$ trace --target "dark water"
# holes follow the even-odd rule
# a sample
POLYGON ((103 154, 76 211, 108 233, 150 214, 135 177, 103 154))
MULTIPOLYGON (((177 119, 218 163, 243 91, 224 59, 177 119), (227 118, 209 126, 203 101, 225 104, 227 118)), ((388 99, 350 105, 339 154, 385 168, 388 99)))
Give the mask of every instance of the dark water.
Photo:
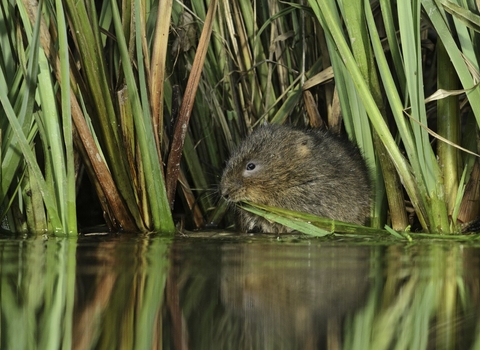
POLYGON ((307 239, 251 237, 214 239, 183 237, 172 238, 125 236, 100 237, 0 240, 0 311, 0 349, 322 349, 480 349, 480 244, 436 241, 408 243, 391 241, 375 242, 334 239, 307 239))

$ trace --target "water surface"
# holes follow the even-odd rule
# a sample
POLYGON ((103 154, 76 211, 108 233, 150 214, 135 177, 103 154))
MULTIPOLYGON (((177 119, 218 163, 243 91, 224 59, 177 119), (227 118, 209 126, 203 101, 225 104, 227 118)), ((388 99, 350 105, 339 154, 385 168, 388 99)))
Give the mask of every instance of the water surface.
POLYGON ((378 242, 347 239, 310 239, 285 236, 280 239, 274 236, 230 236, 210 238, 179 236, 172 240, 155 236, 112 235, 66 239, 56 238, 0 239, 0 308, 1 312, 0 345, 2 349, 323 349, 480 349, 480 246, 474 243, 439 241, 422 241, 410 243, 387 240, 378 242))

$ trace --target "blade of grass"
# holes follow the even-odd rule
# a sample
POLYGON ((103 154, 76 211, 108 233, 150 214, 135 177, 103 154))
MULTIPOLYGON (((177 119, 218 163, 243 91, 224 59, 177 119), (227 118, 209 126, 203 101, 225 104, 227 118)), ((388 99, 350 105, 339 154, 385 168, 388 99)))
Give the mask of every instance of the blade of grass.
MULTIPOLYGON (((23 188, 21 194, 23 199, 21 207, 22 213, 25 215, 28 231, 24 233, 32 233, 37 235, 46 234, 50 232, 48 225, 47 214, 45 210, 44 202, 41 194, 41 190, 38 182, 36 178, 31 176, 30 172, 27 168, 22 184, 23 188)), ((52 190, 51 186, 49 186, 48 191, 52 190)))
MULTIPOLYGON (((20 85, 9 83, 7 80, 7 71, 3 70, 0 79, 1 86, 11 87, 8 93, 11 94, 13 107, 16 112, 18 120, 22 128, 24 134, 28 135, 33 123, 33 106, 35 101, 34 86, 31 82, 24 78, 24 71, 18 68, 15 73, 17 81, 23 81, 20 85)), ((1 111, 0 123, 4 123, 3 130, 3 143, 2 141, 3 156, 1 166, 3 170, 2 173, 0 193, 0 200, 3 200, 7 194, 8 189, 14 181, 17 170, 23 159, 18 143, 13 130, 8 124, 8 119, 5 115, 5 111, 1 111)), ((22 22, 28 37, 35 38, 29 19, 24 7, 19 3, 18 7, 22 22)), ((31 71, 34 67, 27 67, 33 65, 33 61, 27 62, 26 53, 22 50, 24 45, 19 45, 20 47, 17 54, 22 61, 20 65, 25 66, 31 71)), ((30 55, 35 53, 31 51, 30 55)), ((15 59, 11 57, 14 63, 15 59)))
POLYGON ((207 51, 210 36, 213 24, 213 20, 216 10, 217 4, 217 0, 211 0, 209 8, 197 49, 197 51, 188 81, 180 111, 176 123, 167 164, 166 183, 168 199, 171 209, 173 206, 174 198, 178 177, 183 146, 198 85, 201 75, 203 65, 207 51))
MULTIPOLYGON (((358 107, 352 106, 352 114, 345 114, 346 125, 353 124, 353 130, 350 130, 350 135, 355 138, 365 157, 371 173, 375 191, 371 225, 378 228, 383 226, 382 220, 385 210, 385 191, 388 199, 390 217, 394 228, 398 230, 403 230, 407 227, 408 223, 404 202, 403 193, 397 189, 401 186, 399 177, 396 173, 394 166, 378 136, 370 127, 365 110, 359 102, 358 107), (348 117, 353 118, 351 122, 348 117)), ((365 20, 365 6, 360 2, 354 2, 344 7, 345 22, 351 41, 352 51, 364 78, 380 111, 386 120, 386 113, 383 101, 382 92, 375 65, 375 61, 365 20)), ((353 88, 348 90, 351 96, 350 101, 357 100, 356 93, 351 82, 348 86, 353 88)))
MULTIPOLYGON (((185 161, 192 175, 192 180, 194 185, 196 189, 200 190, 204 190, 208 191, 209 185, 203 173, 203 167, 201 161, 198 156, 195 152, 195 147, 193 144, 192 137, 187 133, 184 144, 185 161)), ((200 197, 197 196, 197 200, 202 208, 203 212, 205 212, 211 208, 212 202, 209 195, 203 196, 199 193, 200 197)))
MULTIPOLYGON (((19 146, 21 149, 31 173, 36 179, 44 200, 45 205, 47 209, 49 218, 51 222, 53 232, 62 232, 63 230, 62 223, 59 217, 55 203, 54 196, 49 190, 42 173, 37 163, 36 158, 30 148, 28 141, 23 133, 22 128, 9 101, 5 90, 0 89, 0 101, 12 128, 19 142, 19 146)), ((0 75, 4 74, 0 69, 0 75)))
MULTIPOLYGON (((464 26, 466 26, 476 31, 476 32, 480 32, 480 16, 479 16, 471 11, 460 6, 459 7, 458 1, 454 0, 439 0, 438 3, 442 5, 446 11, 453 15, 458 20, 462 22, 464 26)), ((460 35, 460 41, 462 38, 460 35)))
POLYGON ((163 0, 158 10, 155 33, 153 40, 153 47, 151 57, 151 72, 150 81, 151 83, 150 98, 152 109, 153 130, 157 146, 157 150, 160 158, 161 155, 160 151, 162 142, 163 124, 164 96, 164 90, 166 67, 166 61, 170 26, 170 22, 172 9, 173 0, 163 0))
MULTIPOLYGON (((79 134, 84 148, 87 153, 97 178, 113 214, 116 228, 128 231, 134 231, 142 227, 141 221, 135 221, 131 214, 128 210, 114 182, 111 174, 104 160, 101 156, 96 143, 88 127, 76 97, 71 87, 71 93, 70 93, 72 116, 75 127, 79 134)), ((54 74, 61 85, 61 78, 59 69, 60 65, 56 52, 52 50, 51 38, 45 24, 42 24, 41 29, 40 41, 43 49, 47 56, 51 65, 54 69, 54 74)), ((26 7, 26 11, 32 23, 36 23, 37 14, 34 10, 35 7, 26 7)))
MULTIPOLYGON (((452 215, 453 210, 457 201, 456 197, 458 188, 458 166, 459 162, 458 155, 458 150, 454 147, 444 142, 437 142, 437 154, 440 167, 443 173, 444 185, 448 214, 452 215)), ((461 124, 459 112, 460 112, 459 106, 458 97, 454 96, 450 96, 437 101, 437 120, 438 134, 455 144, 460 144, 460 126, 461 124)), ((437 43, 437 59, 438 73, 437 71, 438 88, 449 90, 453 90, 457 89, 457 75, 441 42, 437 43)))
MULTIPOLYGON (((145 170, 146 184, 145 190, 149 199, 150 208, 153 221, 153 229, 168 234, 173 234, 175 229, 168 204, 166 193, 155 144, 148 103, 146 108, 142 108, 136 82, 130 62, 129 53, 123 34, 123 30, 119 11, 116 2, 112 0, 113 20, 123 64, 122 65, 127 83, 129 97, 131 101, 134 117, 139 146, 142 157, 142 162, 145 170)), ((140 79, 143 83, 141 89, 143 98, 146 98, 145 72, 142 70, 143 66, 143 60, 141 56, 137 61, 140 67, 141 74, 140 79)), ((137 54, 142 55, 141 43, 137 42, 137 54)), ((139 19, 140 14, 136 10, 137 16, 136 21, 138 26, 141 23, 139 19)), ((139 30, 137 32, 137 41, 139 39, 139 30)))
MULTIPOLYGON (((414 142, 411 131, 411 126, 405 122, 406 120, 403 114, 403 105, 388 64, 378 33, 372 12, 369 4, 366 8, 366 18, 370 33, 371 42, 373 47, 379 72, 384 86, 387 97, 391 107, 392 113, 396 123, 409 160, 410 160, 414 174, 420 172, 419 160, 416 154, 414 142)), ((422 188, 423 184, 419 182, 420 191, 423 192, 422 188)))
MULTIPOLYGON (((131 183, 131 179, 129 175, 120 135, 117 118, 112 99, 111 90, 100 43, 96 40, 101 36, 97 34, 98 24, 91 22, 96 16, 88 14, 85 2, 78 2, 71 0, 66 0, 65 4, 72 33, 80 58, 81 65, 87 91, 83 91, 83 97, 87 99, 87 106, 92 106, 93 110, 90 113, 106 158, 110 170, 116 186, 135 221, 136 226, 141 230, 145 230, 131 183)), ((94 8, 88 9, 95 12, 94 8)))
POLYGON ((39 134, 41 138, 44 150, 48 150, 45 154, 45 176, 47 183, 55 197, 56 205, 58 209, 62 225, 68 234, 68 218, 66 214, 67 196, 65 187, 67 183, 66 174, 66 164, 63 146, 63 136, 60 127, 61 125, 55 97, 54 84, 51 78, 51 73, 45 55, 41 51, 39 57, 38 91, 40 102, 41 113, 35 113, 36 121, 39 126, 39 134))
MULTIPOLYGON (((399 19, 399 24, 400 36, 402 44, 407 86, 411 103, 411 113, 412 119, 417 120, 427 126, 426 108, 424 102, 423 77, 420 29, 420 15, 421 5, 420 1, 413 1, 413 3, 405 2, 401 2, 397 3, 397 7, 399 19)), ((416 123, 411 120, 411 125, 414 137, 415 146, 420 166, 420 172, 416 174, 418 180, 424 181, 426 191, 423 195, 429 204, 427 207, 431 230, 442 232, 448 232, 449 226, 447 210, 445 202, 443 186, 443 178, 430 142, 428 133, 416 123)))
POLYGON ((471 89, 468 93, 467 96, 478 124, 480 125, 480 90, 471 88, 475 86, 475 83, 462 53, 458 48, 446 23, 439 10, 438 5, 439 2, 431 0, 423 0, 422 4, 447 52, 463 87, 465 89, 471 89))
POLYGON ((299 232, 313 236, 318 237, 323 237, 332 234, 333 232, 326 231, 313 225, 309 222, 291 218, 287 218, 283 216, 267 211, 255 206, 251 205, 252 206, 242 206, 242 210, 243 209, 252 213, 260 216, 266 219, 283 225, 299 232))
MULTIPOLYGON (((35 88, 37 83, 37 76, 39 65, 42 61, 42 53, 39 53, 39 42, 41 23, 41 6, 38 6, 36 16, 37 16, 31 38, 29 62, 27 70, 27 74, 28 88, 24 97, 18 120, 8 100, 8 96, 3 96, 3 105, 11 126, 20 144, 21 149, 29 168, 28 179, 34 179, 35 183, 31 183, 30 188, 32 192, 31 212, 27 212, 27 217, 31 214, 30 226, 34 232, 37 228, 40 233, 44 233, 48 225, 43 206, 39 205, 36 195, 37 188, 42 194, 48 217, 52 225, 51 230, 54 232, 62 232, 65 228, 64 223, 61 217, 62 213, 58 211, 58 203, 53 187, 48 184, 45 180, 33 153, 24 134, 25 130, 21 130, 21 123, 25 118, 25 113, 32 114, 33 108, 33 101, 31 97, 35 88)), ((42 79, 39 74, 38 79, 42 79)))
POLYGON ((60 68, 61 81, 64 82, 60 87, 61 91, 61 113, 63 132, 63 139, 65 150, 65 177, 63 185, 65 188, 65 194, 64 198, 59 198, 60 201, 64 201, 65 208, 63 212, 66 232, 76 234, 77 230, 76 201, 74 151, 73 147, 71 107, 70 98, 70 73, 68 47, 67 26, 62 1, 56 0, 56 14, 58 29, 60 68))
MULTIPOLYGON (((266 66, 260 63, 265 62, 266 58, 263 51, 256 49, 257 34, 256 15, 256 10, 251 2, 239 1, 228 2, 231 7, 226 10, 233 14, 233 26, 229 27, 233 42, 238 42, 238 47, 235 53, 237 58, 237 63, 241 71, 247 75, 246 79, 241 83, 245 84, 244 89, 249 92, 246 98, 249 106, 251 106, 253 115, 258 116, 262 115, 262 108, 263 110, 262 100, 266 92, 264 88, 268 85, 268 70, 266 66)), ((268 107, 272 103, 266 103, 268 107)), ((274 96, 273 93, 268 96, 274 96)))
POLYGON ((385 231, 374 228, 339 221, 320 217, 306 213, 293 211, 282 208, 279 208, 248 202, 242 203, 241 208, 286 226, 291 227, 303 233, 310 234, 311 228, 312 225, 325 232, 332 233, 352 233, 376 235, 382 234, 387 235, 385 231), (254 212, 252 210, 252 208, 258 209, 254 212), (265 216, 268 212, 271 216, 265 216))
MULTIPOLYGON (((384 120, 363 78, 346 41, 341 27, 339 22, 335 21, 336 17, 332 9, 335 5, 330 1, 323 3, 314 0, 310 0, 309 2, 326 33, 331 36, 340 55, 351 76, 360 97, 368 114, 370 120, 392 159, 404 185, 413 203, 420 221, 425 230, 429 229, 427 213, 422 199, 419 195, 416 181, 411 174, 408 164, 403 157, 384 120)), ((336 50, 330 50, 331 53, 336 50)))
POLYGON ((397 32, 395 26, 396 21, 393 16, 392 7, 392 2, 389 0, 379 0, 380 4, 382 15, 383 22, 384 24, 390 51, 395 69, 396 76, 398 80, 398 83, 401 94, 406 101, 406 81, 404 69, 403 59, 401 55, 400 44, 397 37, 397 32))

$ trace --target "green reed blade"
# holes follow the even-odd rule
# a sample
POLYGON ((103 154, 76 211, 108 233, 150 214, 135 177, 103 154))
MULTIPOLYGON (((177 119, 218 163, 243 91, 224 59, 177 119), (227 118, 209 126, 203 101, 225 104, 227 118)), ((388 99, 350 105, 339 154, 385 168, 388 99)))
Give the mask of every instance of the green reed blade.
MULTIPOLYGON (((150 116, 148 103, 143 109, 138 91, 136 82, 130 62, 129 52, 126 44, 119 12, 116 2, 112 0, 111 4, 113 12, 113 20, 117 37, 117 42, 119 46, 119 51, 122 58, 122 65, 128 88, 128 92, 134 115, 137 137, 139 144, 143 165, 145 170, 146 184, 145 190, 148 196, 153 222, 153 229, 165 233, 173 234, 175 231, 172 218, 166 195, 165 187, 156 148, 150 116)), ((137 53, 139 56, 138 64, 143 66, 141 47, 137 41, 137 53)), ((141 83, 145 89, 145 73, 142 69, 140 77, 141 83)), ((135 21, 140 25, 139 13, 135 21)), ((141 35, 137 30, 137 36, 141 35)), ((145 97, 145 93, 141 94, 145 97)))
POLYGON ((59 50, 61 79, 62 83, 60 87, 61 91, 61 109, 62 131, 65 154, 65 167, 63 183, 62 184, 65 188, 65 194, 63 198, 59 198, 59 202, 63 201, 66 203, 60 205, 66 207, 62 210, 64 218, 66 232, 76 234, 77 230, 76 203, 75 174, 74 156, 73 139, 72 134, 73 128, 71 116, 70 89, 70 74, 68 46, 67 27, 62 1, 56 0, 56 11, 58 28, 59 42, 59 50))
POLYGON ((325 3, 311 0, 310 4, 325 31, 332 39, 338 52, 350 75, 358 93, 367 112, 372 125, 381 139, 394 163, 405 187, 411 199, 414 203, 418 215, 424 229, 428 230, 427 218, 425 210, 418 192, 416 181, 411 174, 408 164, 403 157, 384 120, 366 83, 363 78, 354 58, 346 41, 339 21, 334 20, 338 17, 332 9, 335 5, 332 0, 325 3))
MULTIPOLYGON (((458 48, 447 25, 438 8, 437 2, 432 0, 423 0, 422 4, 442 42, 455 69, 462 85, 464 89, 469 89, 476 85, 468 67, 467 63, 464 59, 462 53, 458 48)), ((480 125, 480 89, 472 89, 467 95, 469 102, 479 125, 480 125)))
POLYGON ((97 33, 99 29, 97 23, 93 22, 96 18, 94 6, 87 9, 87 5, 92 5, 92 3, 78 2, 71 0, 66 0, 64 4, 67 11, 68 19, 78 50, 83 75, 85 82, 83 96, 91 108, 90 115, 97 132, 97 136, 103 149, 109 169, 115 182, 115 185, 120 193, 138 229, 145 230, 129 175, 127 162, 120 134, 120 129, 112 98, 109 73, 106 67, 105 58, 102 51, 101 44, 98 40, 101 36, 97 33))
POLYGON ((311 214, 293 211, 282 208, 273 207, 261 204, 249 203, 242 203, 241 208, 268 219, 306 234, 317 236, 323 236, 334 233, 343 234, 353 233, 371 235, 390 235, 385 231, 375 228, 367 227, 363 226, 320 217, 311 214))
POLYGON ((248 206, 242 206, 242 209, 246 210, 252 213, 260 216, 268 220, 281 224, 299 232, 313 236, 320 237, 326 236, 332 234, 333 232, 326 231, 311 224, 310 222, 287 217, 283 216, 261 209, 261 206, 253 205, 248 206))
MULTIPOLYGON (((36 179, 44 200, 45 205, 47 209, 53 232, 62 232, 63 228, 62 223, 58 214, 53 194, 50 191, 45 181, 42 173, 37 163, 35 155, 34 155, 18 121, 13 109, 4 90, 0 88, 0 101, 12 128, 14 131, 15 135, 18 139, 19 145, 25 158, 25 160, 32 174, 36 179)), ((4 75, 3 74, 0 69, 0 75, 4 75)))

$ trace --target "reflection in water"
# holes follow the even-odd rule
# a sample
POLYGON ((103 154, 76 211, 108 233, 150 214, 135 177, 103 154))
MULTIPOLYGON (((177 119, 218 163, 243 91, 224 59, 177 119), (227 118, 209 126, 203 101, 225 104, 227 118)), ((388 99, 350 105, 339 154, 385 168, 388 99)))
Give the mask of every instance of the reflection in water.
POLYGON ((77 252, 77 285, 76 306, 74 316, 75 322, 73 342, 75 349, 103 348, 108 349, 161 349, 163 339, 161 334, 165 285, 168 273, 168 252, 170 240, 139 238, 123 236, 118 238, 101 242, 93 241, 79 244, 77 252))
POLYGON ((369 283, 369 249, 345 246, 299 245, 268 244, 256 245, 247 244, 240 249, 225 248, 221 282, 221 298, 235 317, 240 317, 245 345, 241 348, 308 349, 326 348, 328 339, 330 344, 340 344, 340 324, 344 316, 353 314, 359 305, 363 305, 369 283))
MULTIPOLYGON (((480 271, 478 261, 480 254, 480 249, 464 247, 461 243, 438 242, 426 245, 413 246, 406 249, 404 245, 396 245, 388 247, 385 253, 385 262, 382 271, 386 278, 378 297, 370 302, 378 305, 378 310, 369 324, 374 334, 380 335, 364 343, 375 349, 385 349, 390 343, 408 349, 478 349, 480 345, 479 333, 477 328, 480 311, 478 306, 480 271)), ((359 317, 358 322, 366 322, 359 317)))
POLYGON ((456 243, 434 242, 411 245, 386 243, 373 245, 351 242, 312 240, 291 244, 253 239, 249 242, 209 240, 190 238, 167 240, 156 237, 123 236, 106 238, 0 240, 0 349, 318 349, 480 349, 479 311, 480 295, 480 249, 456 243))
POLYGON ((44 242, 40 239, 32 240, 0 240, 0 311, 1 315, 0 344, 0 349, 46 349, 71 348, 73 322, 73 310, 75 275, 75 241, 70 242, 65 240, 44 242))
POLYGON ((50 239, 46 241, 39 238, 24 240, 0 240, 0 310, 1 314, 0 337, 0 349, 147 349, 162 348, 163 338, 161 332, 163 298, 168 267, 168 241, 124 236, 111 238, 89 239, 50 239))

